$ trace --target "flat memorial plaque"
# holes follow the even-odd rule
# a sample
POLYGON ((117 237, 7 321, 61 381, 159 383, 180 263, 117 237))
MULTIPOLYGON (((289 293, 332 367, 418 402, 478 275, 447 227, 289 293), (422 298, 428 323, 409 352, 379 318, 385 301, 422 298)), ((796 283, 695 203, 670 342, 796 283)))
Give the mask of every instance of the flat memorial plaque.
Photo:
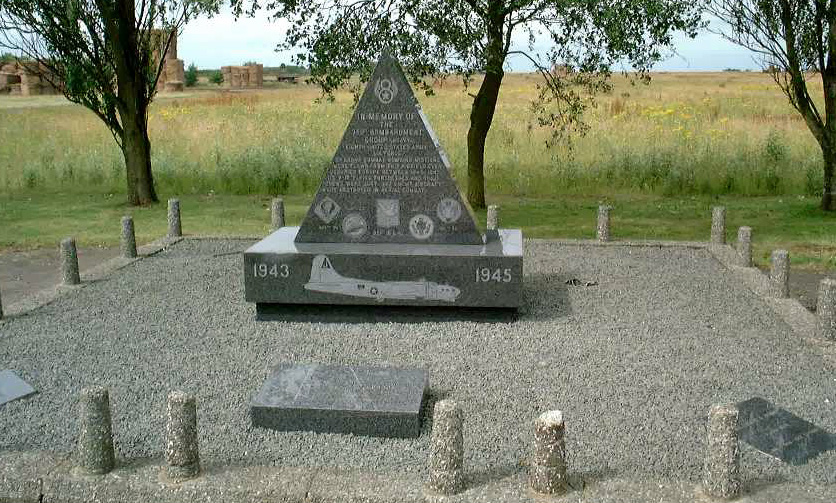
POLYGON ((10 370, 0 371, 0 406, 17 399, 26 397, 36 393, 36 390, 10 370))
POLYGON ((414 368, 368 367, 287 363, 279 365, 275 368, 251 403, 251 417, 253 426, 283 431, 309 431, 385 437, 416 437, 420 435, 421 424, 420 413, 428 383, 428 370, 414 368))
POLYGON ((836 448, 836 437, 812 423, 759 397, 756 397, 739 403, 738 435, 741 440, 751 445, 758 450, 792 465, 802 465, 821 454, 836 448))

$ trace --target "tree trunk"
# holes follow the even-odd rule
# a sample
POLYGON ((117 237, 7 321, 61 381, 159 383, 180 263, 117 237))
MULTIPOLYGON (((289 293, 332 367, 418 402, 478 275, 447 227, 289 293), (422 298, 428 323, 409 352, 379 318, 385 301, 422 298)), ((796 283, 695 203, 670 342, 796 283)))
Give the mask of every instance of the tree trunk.
POLYGON ((470 125, 467 142, 468 148, 468 187, 467 198, 473 208, 481 209, 486 207, 484 168, 484 153, 487 136, 491 126, 504 73, 501 61, 498 66, 489 65, 482 84, 474 100, 470 117, 470 125))
POLYGON ((122 115, 123 125, 122 149, 125 161, 127 177, 128 201, 130 205, 148 205, 158 201, 154 186, 153 177, 151 169, 151 147, 147 132, 147 126, 144 113, 140 114, 129 112, 122 115))
POLYGON ((834 165, 836 165, 836 149, 829 147, 823 148, 824 168, 824 180, 823 193, 821 203, 821 209, 825 211, 832 211, 836 210, 833 203, 833 194, 834 188, 833 184, 834 172, 834 165))

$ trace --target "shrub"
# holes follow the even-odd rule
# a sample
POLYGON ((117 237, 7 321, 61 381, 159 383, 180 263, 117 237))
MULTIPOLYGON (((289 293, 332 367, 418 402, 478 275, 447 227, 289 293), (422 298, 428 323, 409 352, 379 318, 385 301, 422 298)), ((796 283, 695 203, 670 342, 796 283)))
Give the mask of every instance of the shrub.
POLYGON ((185 87, 192 87, 197 84, 198 78, 197 69, 196 65, 193 63, 189 65, 189 66, 185 73, 185 87))
POLYGON ((212 83, 219 85, 224 82, 223 81, 223 75, 221 71, 215 71, 210 75, 209 80, 212 83))

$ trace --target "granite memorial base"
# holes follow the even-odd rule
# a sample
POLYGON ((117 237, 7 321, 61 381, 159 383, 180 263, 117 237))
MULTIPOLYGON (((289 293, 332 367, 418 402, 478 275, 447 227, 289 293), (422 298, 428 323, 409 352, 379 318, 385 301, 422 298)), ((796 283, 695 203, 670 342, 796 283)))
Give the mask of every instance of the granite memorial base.
POLYGON ((253 426, 283 431, 308 431, 334 433, 348 433, 367 436, 406 438, 419 436, 421 428, 421 411, 428 385, 428 370, 413 368, 373 367, 303 364, 281 364, 275 368, 251 403, 251 418, 253 426))
POLYGON ((498 239, 481 245, 424 245, 389 243, 294 243, 299 227, 283 227, 244 252, 245 299, 262 307, 266 304, 318 304, 519 308, 522 297, 523 249, 522 235, 519 230, 500 230, 498 239))

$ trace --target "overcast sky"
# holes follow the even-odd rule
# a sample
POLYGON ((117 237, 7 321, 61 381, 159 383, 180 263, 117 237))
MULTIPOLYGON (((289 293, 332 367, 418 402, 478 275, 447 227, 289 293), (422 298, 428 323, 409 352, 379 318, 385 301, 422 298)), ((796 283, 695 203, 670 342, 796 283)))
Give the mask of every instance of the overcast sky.
MULTIPOLYGON (((178 57, 185 61, 186 66, 194 62, 199 68, 219 68, 224 65, 239 65, 247 61, 256 61, 268 66, 278 66, 282 63, 291 64, 292 53, 286 52, 275 52, 276 46, 284 34, 284 24, 268 21, 263 13, 254 19, 242 18, 236 21, 228 10, 210 19, 202 18, 193 21, 186 26, 178 42, 178 57)), ((751 53, 710 33, 703 33, 693 40, 683 36, 677 37, 675 47, 679 54, 657 65, 653 70, 664 71, 718 71, 728 68, 759 69, 751 53)), ((511 60, 508 68, 513 71, 528 71, 532 69, 522 60, 511 60)))

